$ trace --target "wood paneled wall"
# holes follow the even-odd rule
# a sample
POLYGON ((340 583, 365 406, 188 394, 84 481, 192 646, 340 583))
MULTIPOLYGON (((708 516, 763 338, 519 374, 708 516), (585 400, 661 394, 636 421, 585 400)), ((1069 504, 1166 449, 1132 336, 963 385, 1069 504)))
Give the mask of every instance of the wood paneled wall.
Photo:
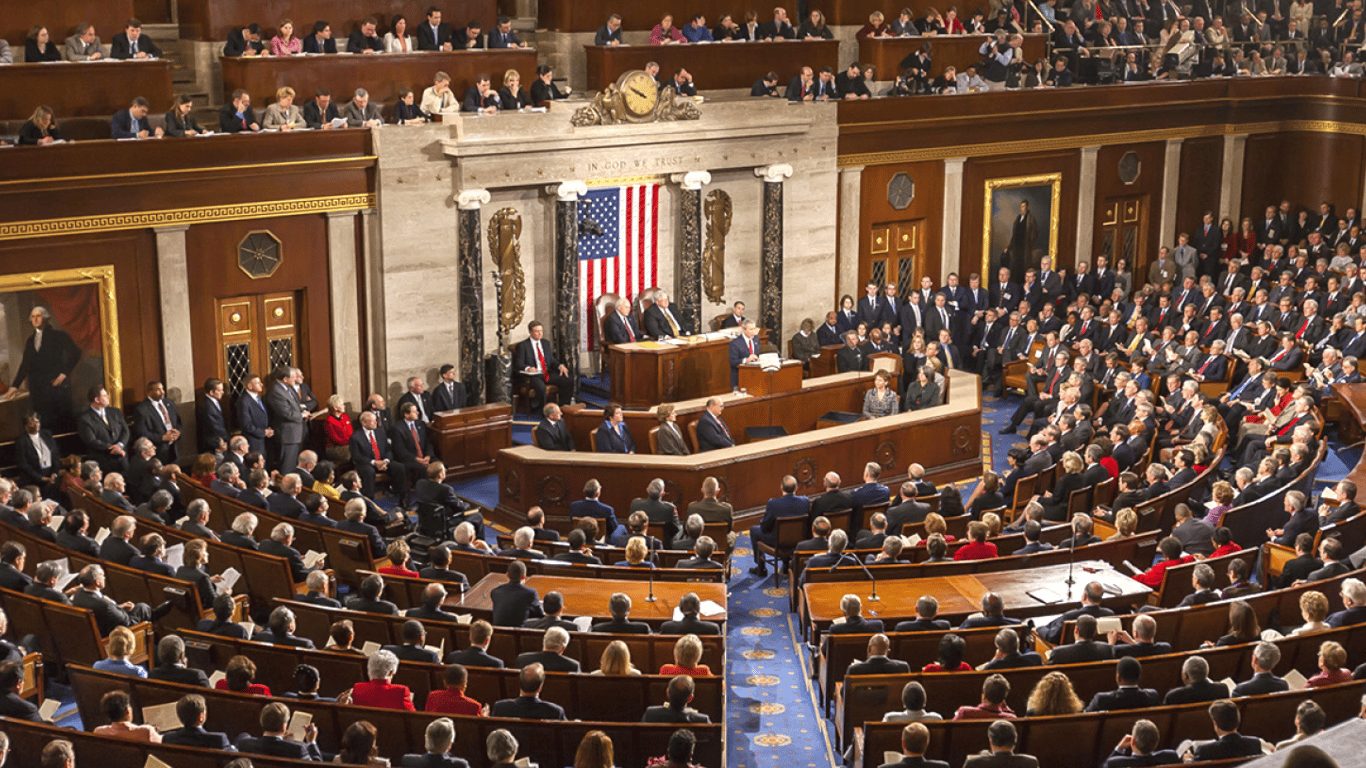
MULTIPOLYGON (((189 259, 188 289, 191 297, 191 333, 194 343, 194 370, 197 383, 215 374, 218 351, 215 309, 217 299, 253 294, 293 291, 301 293, 298 315, 301 334, 298 366, 303 369, 315 394, 323 400, 334 391, 330 318, 327 219, 319 215, 308 215, 193 225, 186 234, 189 259), (267 229, 281 241, 282 262, 270 278, 252 279, 237 266, 236 247, 247 233, 267 229)), ((355 344, 361 344, 360 329, 356 329, 355 344)), ((256 370, 262 377, 270 372, 256 370)))
POLYGON ((1278 205, 1284 198, 1296 208, 1305 207, 1313 213, 1324 200, 1332 202, 1340 213, 1347 207, 1360 208, 1362 199, 1363 161, 1363 137, 1339 134, 1295 132, 1250 136, 1247 141, 1243 174, 1241 217, 1251 217, 1254 222, 1262 219, 1266 205, 1278 205))
POLYGON ((1079 244, 1078 260, 1084 257, 1094 266, 1094 257, 1101 252, 1102 230, 1100 223, 1108 201, 1131 198, 1146 198, 1144 213, 1144 236, 1140 242, 1142 246, 1131 266, 1137 268, 1146 263, 1145 257, 1150 253, 1155 253, 1159 243, 1163 194, 1166 143, 1161 141, 1136 144, 1118 144, 1101 147, 1097 153, 1096 163, 1095 208, 1096 223, 1091 244, 1079 244), (1139 171, 1137 177, 1127 184, 1121 178, 1120 163, 1131 151, 1137 157, 1139 171))
POLYGON ((48 29, 51 41, 61 46, 77 25, 88 22, 95 25, 95 31, 103 43, 109 44, 114 36, 124 30, 124 23, 135 13, 133 0, 11 0, 0 0, 0 36, 10 44, 12 50, 22 53, 27 36, 33 25, 42 24, 48 29))
POLYGON ((1220 201, 1223 166, 1223 137, 1215 136, 1186 139, 1182 145, 1178 185, 1176 231, 1189 232, 1201 224, 1206 211, 1214 211, 1216 224, 1222 214, 1220 210, 1220 201))
MULTIPOLYGON (((924 218, 924 241, 921 247, 914 280, 917 285, 922 275, 930 275, 938 285, 944 267, 942 261, 944 161, 926 161, 922 162, 868 167, 861 174, 860 255, 868 254, 871 248, 869 233, 873 225, 880 222, 906 222, 924 218), (897 211, 887 200, 888 183, 898 172, 909 174, 915 186, 914 197, 906 209, 897 211)), ((868 275, 860 273, 859 278, 859 292, 868 275)))
MULTIPOLYGON (((10 274, 32 271, 52 271, 110 265, 114 267, 123 392, 122 403, 114 403, 126 412, 143 397, 146 382, 163 378, 159 289, 156 271, 156 245, 151 229, 124 232, 103 233, 0 243, 0 264, 6 265, 2 272, 10 274)), ((189 398, 192 393, 181 393, 182 398, 189 398)))

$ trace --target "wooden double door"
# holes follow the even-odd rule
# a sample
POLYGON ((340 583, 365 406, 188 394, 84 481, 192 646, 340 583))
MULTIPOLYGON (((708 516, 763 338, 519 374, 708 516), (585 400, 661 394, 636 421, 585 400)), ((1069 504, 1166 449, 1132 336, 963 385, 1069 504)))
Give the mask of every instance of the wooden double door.
POLYGON ((240 394, 248 377, 254 373, 268 380, 271 372, 286 365, 308 369, 302 355, 300 321, 302 306, 301 292, 279 292, 217 299, 216 323, 216 376, 224 381, 227 394, 234 397, 240 394))
POLYGON ((862 254, 860 268, 859 295, 862 295, 862 286, 871 279, 883 285, 890 283, 896 284, 898 297, 904 298, 917 288, 923 264, 922 254, 924 245, 925 218, 905 221, 874 223, 867 237, 868 249, 862 254))

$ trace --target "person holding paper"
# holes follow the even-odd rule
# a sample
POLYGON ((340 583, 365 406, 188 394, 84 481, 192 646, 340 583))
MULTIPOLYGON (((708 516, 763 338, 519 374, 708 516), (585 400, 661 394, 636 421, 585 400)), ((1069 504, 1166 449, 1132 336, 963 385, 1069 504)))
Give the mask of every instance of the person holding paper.
POLYGON ((167 554, 165 540, 159 534, 151 533, 143 537, 139 546, 140 554, 132 558, 129 563, 130 567, 150 573, 171 577, 176 577, 176 568, 164 560, 167 554))
POLYGON ((141 741, 153 743, 162 743, 162 737, 152 725, 136 725, 132 723, 133 715, 131 701, 127 692, 119 690, 106 692, 101 699, 101 707, 110 723, 94 729, 94 735, 134 741, 141 741))
POLYGON ((5 691, 0 697, 0 716, 18 720, 40 723, 44 722, 36 706, 19 695, 24 685, 24 669, 21 663, 7 661, 0 664, 0 691, 5 691))
POLYGON ((287 706, 280 702, 270 702, 263 707, 259 719, 263 734, 259 737, 244 735, 239 738, 236 745, 239 752, 305 760, 322 761, 322 755, 316 743, 317 729, 310 721, 303 729, 303 741, 296 740, 288 727, 291 721, 291 713, 287 706))
POLYGON ((426 631, 421 621, 415 620, 404 621, 401 630, 402 645, 386 645, 383 650, 394 655, 396 661, 407 661, 423 663, 440 663, 440 656, 434 651, 426 647, 426 631))
MULTIPOLYGON (((201 607, 212 606, 216 593, 216 585, 223 581, 223 577, 218 575, 210 575, 207 570, 209 556, 206 542, 202 539, 194 539, 184 545, 183 564, 175 570, 174 577, 194 584, 201 607)), ((197 498, 193 503, 204 501, 197 498)))
POLYGON ((200 620, 196 627, 196 631, 243 640, 249 639, 249 634, 245 626, 233 620, 236 606, 230 594, 219 594, 214 599, 212 606, 214 613, 214 617, 200 620))
POLYGON ((286 558, 289 563, 291 573, 295 583, 305 581, 309 572, 317 569, 321 564, 321 558, 312 566, 306 564, 302 556, 292 545, 294 538, 294 529, 290 524, 281 522, 272 529, 270 540, 261 542, 258 550, 265 554, 286 558))
MULTIPOLYGON (((67 605, 71 604, 69 597, 57 588, 58 581, 66 572, 61 561, 40 563, 36 569, 33 583, 23 589, 25 594, 42 599, 67 605)), ((0 621, 0 635, 4 634, 3 621, 0 621)), ((0 639, 0 645, 6 642, 0 639)), ((1 618, 4 612, 0 612, 1 618)), ((9 654, 0 654, 2 656, 9 654)))
MULTIPOLYGON (((204 697, 197 694, 188 694, 175 703, 175 714, 183 726, 162 732, 162 743, 167 744, 221 750, 234 750, 226 733, 208 732, 203 726, 207 718, 207 709, 204 697)), ((144 706, 144 719, 148 709, 144 706)))

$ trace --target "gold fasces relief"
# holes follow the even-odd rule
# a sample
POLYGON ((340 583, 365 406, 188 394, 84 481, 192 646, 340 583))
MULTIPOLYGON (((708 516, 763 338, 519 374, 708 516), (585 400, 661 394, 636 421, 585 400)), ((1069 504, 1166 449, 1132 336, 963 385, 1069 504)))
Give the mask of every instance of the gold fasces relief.
POLYGON ((499 323, 501 332, 505 338, 514 327, 521 323, 524 313, 526 290, 524 273, 522 269, 519 238, 522 232, 522 219, 514 208, 508 207, 499 210, 491 217, 488 227, 489 256, 499 271, 501 287, 499 323))
POLYGON ((703 286, 709 300, 714 303, 724 302, 725 280, 725 240, 731 227, 732 219, 732 200, 726 191, 717 189, 709 193, 703 206, 707 222, 706 242, 704 247, 701 270, 703 286))

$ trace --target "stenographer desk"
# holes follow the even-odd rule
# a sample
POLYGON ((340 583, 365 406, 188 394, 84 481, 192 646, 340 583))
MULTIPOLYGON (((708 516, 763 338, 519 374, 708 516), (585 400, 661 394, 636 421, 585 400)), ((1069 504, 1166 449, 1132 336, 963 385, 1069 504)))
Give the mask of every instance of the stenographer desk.
MULTIPOLYGON (((866 462, 877 461, 883 468, 882 481, 890 486, 902 480, 910 462, 922 463, 931 477, 942 483, 981 475, 981 413, 979 377, 956 370, 950 376, 948 404, 917 411, 816 430, 816 421, 829 410, 860 412, 865 391, 873 385, 870 373, 849 373, 803 381, 801 390, 758 397, 721 395, 727 407, 722 415, 737 446, 688 456, 649 455, 648 431, 659 423, 652 412, 626 412, 625 420, 640 453, 633 455, 592 453, 588 432, 603 422, 602 411, 568 407, 565 415, 579 451, 553 452, 526 445, 498 452, 499 502, 497 517, 508 524, 521 524, 529 507, 538 506, 551 516, 567 516, 572 502, 582 499, 582 487, 591 478, 603 483, 601 500, 624 516, 632 500, 643 496, 646 485, 655 477, 665 480, 665 498, 682 510, 699 498, 703 479, 714 476, 722 486, 722 498, 735 507, 737 528, 748 525, 770 498, 778 494, 781 477, 791 474, 799 481, 799 494, 820 493, 824 473, 838 471, 847 487, 860 483, 866 462), (784 426, 788 435, 749 443, 744 433, 745 426, 784 426)), ((688 422, 699 417, 706 399, 677 403, 678 420, 686 435, 688 422)))
MULTIPOLYGON (((612 593, 620 592, 630 597, 632 602, 631 615, 632 620, 649 622, 654 627, 673 618, 674 609, 685 594, 694 593, 703 601, 711 601, 723 606, 727 605, 726 587, 724 583, 676 582, 655 582, 652 589, 657 601, 647 602, 650 586, 648 581, 605 581, 598 579, 534 575, 523 582, 542 596, 553 590, 563 594, 565 615, 610 619, 608 599, 612 593)), ((492 610, 491 590, 507 582, 506 574, 497 573, 487 575, 463 594, 452 592, 443 606, 455 612, 469 612, 480 618, 488 619, 492 610)), ((705 617, 709 621, 726 622, 727 614, 705 617)))
POLYGON ((980 598, 989 591, 1001 595, 1007 617, 1022 619, 1059 614, 1080 606, 1080 594, 1089 581, 1098 581, 1115 589, 1107 592, 1102 604, 1120 613, 1126 613, 1134 602, 1145 602, 1151 590, 1100 561, 1076 562, 1070 600, 1047 604, 1029 594, 1046 588, 1064 599, 1068 593, 1067 579, 1070 566, 1064 564, 1019 570, 965 575, 882 581, 877 582, 878 602, 870 602, 871 583, 864 581, 811 583, 802 587, 804 616, 813 639, 829 627, 834 620, 843 616, 839 603, 845 594, 855 594, 863 599, 863 616, 880 619, 888 629, 899 621, 914 618, 916 602, 921 595, 933 595, 939 602, 939 616, 956 626, 967 616, 980 610, 980 598))

